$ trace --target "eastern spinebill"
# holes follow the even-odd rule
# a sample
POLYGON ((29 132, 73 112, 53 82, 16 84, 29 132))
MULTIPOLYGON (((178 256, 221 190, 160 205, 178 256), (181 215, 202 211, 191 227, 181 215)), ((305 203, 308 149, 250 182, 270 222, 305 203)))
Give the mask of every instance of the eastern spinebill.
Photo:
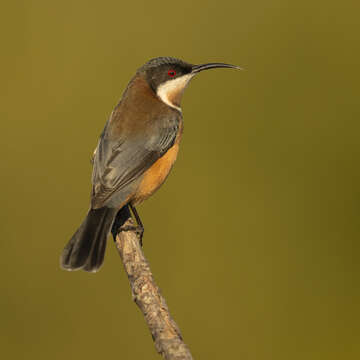
POLYGON ((93 159, 91 205, 86 218, 65 247, 61 257, 61 266, 68 271, 81 269, 96 273, 103 263, 107 239, 111 230, 115 237, 119 226, 130 216, 129 207, 135 216, 142 238, 143 226, 134 206, 151 196, 162 185, 169 173, 176 159, 183 130, 183 119, 180 105, 183 93, 190 80, 201 71, 216 68, 228 68, 241 69, 237 66, 221 63, 211 63, 195 65, 170 57, 159 57, 149 61, 138 70, 127 86, 120 101, 113 111, 100 137, 93 159))

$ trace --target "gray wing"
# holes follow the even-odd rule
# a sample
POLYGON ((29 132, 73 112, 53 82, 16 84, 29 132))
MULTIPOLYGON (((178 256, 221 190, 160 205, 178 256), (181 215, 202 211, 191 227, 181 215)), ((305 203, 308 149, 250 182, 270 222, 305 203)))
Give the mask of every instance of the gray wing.
POLYGON ((179 118, 175 116, 170 119, 156 122, 151 128, 147 128, 146 134, 142 134, 138 136, 121 134, 115 141, 108 133, 108 123, 105 128, 95 152, 92 179, 92 198, 91 200, 92 208, 99 208, 103 206, 115 207, 120 205, 130 195, 134 185, 144 172, 170 148, 173 146, 176 137, 179 130, 179 118))

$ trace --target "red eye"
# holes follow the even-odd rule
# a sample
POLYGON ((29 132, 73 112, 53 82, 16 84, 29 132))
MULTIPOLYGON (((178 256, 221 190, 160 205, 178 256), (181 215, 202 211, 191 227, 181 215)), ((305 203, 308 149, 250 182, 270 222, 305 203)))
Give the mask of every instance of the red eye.
POLYGON ((174 77, 176 75, 176 71, 174 70, 170 70, 169 69, 168 74, 170 77, 174 77))

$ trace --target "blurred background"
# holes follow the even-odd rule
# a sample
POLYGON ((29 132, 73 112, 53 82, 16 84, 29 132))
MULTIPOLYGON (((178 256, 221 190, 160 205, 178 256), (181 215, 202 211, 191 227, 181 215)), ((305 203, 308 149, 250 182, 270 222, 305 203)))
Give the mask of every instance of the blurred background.
POLYGON ((59 257, 63 247, 85 216, 89 202, 91 169, 90 158, 106 120, 136 69, 149 59, 158 56, 175 56, 193 63, 220 61, 244 66, 246 71, 215 70, 202 73, 189 85, 183 100, 185 129, 178 161, 166 183, 157 194, 138 208, 145 226, 144 250, 171 311, 196 359, 358 359, 360 355, 360 279, 359 246, 360 224, 359 66, 360 54, 359 3, 354 1, 221 1, 150 2, 146 1, 60 1, 7 1, 2 4, 1 37, 1 174, 2 204, 1 209, 0 342, 2 357, 12 359, 159 359, 141 313, 132 301, 128 281, 113 243, 109 240, 105 264, 98 274, 64 272, 59 267, 59 257))

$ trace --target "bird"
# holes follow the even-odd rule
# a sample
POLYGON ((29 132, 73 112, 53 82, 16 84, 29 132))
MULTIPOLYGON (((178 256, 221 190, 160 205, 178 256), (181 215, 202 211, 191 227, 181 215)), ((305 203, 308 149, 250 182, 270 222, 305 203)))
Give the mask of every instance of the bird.
POLYGON ((65 247, 61 255, 60 262, 62 268, 69 271, 81 269, 88 272, 97 272, 103 263, 108 235, 112 232, 115 239, 117 228, 131 215, 130 209, 136 220, 135 230, 139 231, 141 242, 144 228, 135 206, 147 199, 164 183, 176 159, 183 130, 183 119, 181 105, 181 100, 185 89, 193 77, 205 70, 220 68, 242 69, 237 66, 224 63, 209 63, 195 65, 173 57, 158 57, 148 61, 138 69, 124 91, 121 99, 112 112, 101 134, 93 156, 91 203, 86 217, 65 247))

